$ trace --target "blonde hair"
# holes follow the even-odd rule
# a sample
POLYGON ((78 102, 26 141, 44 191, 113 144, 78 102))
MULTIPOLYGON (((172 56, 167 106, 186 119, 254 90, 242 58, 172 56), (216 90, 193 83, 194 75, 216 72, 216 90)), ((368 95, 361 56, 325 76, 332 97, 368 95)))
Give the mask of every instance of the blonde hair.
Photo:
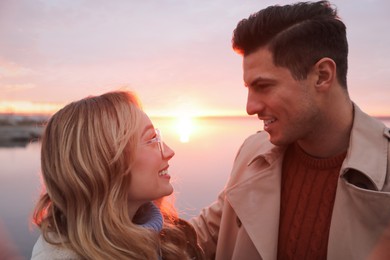
POLYGON ((164 210, 164 201, 160 205, 165 221, 161 236, 169 238, 158 239, 158 235, 133 223, 128 213, 128 189, 131 178, 131 169, 140 133, 140 119, 142 111, 139 101, 132 92, 118 91, 90 97, 69 104, 52 116, 47 125, 42 138, 41 159, 42 174, 46 190, 41 196, 34 211, 33 221, 40 227, 43 237, 47 242, 70 248, 85 259, 158 259, 158 247, 168 256, 163 259, 183 259, 183 245, 174 245, 175 238, 195 235, 187 232, 191 227, 182 228, 174 210, 164 210), (61 240, 52 239, 53 232, 61 240))

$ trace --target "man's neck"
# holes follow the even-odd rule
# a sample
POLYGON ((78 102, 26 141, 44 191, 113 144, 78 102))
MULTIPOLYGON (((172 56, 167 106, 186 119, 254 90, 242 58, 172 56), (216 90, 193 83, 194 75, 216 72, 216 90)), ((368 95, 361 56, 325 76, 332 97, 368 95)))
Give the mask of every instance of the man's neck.
POLYGON ((333 113, 329 113, 328 117, 324 119, 320 126, 316 128, 315 133, 310 137, 306 139, 297 140, 297 144, 308 154, 314 157, 321 158, 328 158, 343 153, 348 149, 354 114, 353 103, 350 101, 340 109, 334 110, 333 113))

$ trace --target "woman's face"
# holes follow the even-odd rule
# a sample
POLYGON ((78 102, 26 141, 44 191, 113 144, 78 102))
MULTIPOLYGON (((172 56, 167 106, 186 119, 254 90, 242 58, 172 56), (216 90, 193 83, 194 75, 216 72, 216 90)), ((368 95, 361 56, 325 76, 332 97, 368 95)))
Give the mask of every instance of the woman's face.
POLYGON ((140 139, 136 151, 134 163, 131 172, 131 181, 129 191, 129 203, 134 206, 138 207, 146 202, 155 200, 171 194, 173 192, 173 188, 170 182, 170 176, 168 173, 169 161, 174 155, 174 151, 160 140, 152 123, 148 116, 144 113, 142 113, 141 124, 140 122, 141 132, 140 139), (163 148, 163 153, 160 149, 160 144, 163 148))

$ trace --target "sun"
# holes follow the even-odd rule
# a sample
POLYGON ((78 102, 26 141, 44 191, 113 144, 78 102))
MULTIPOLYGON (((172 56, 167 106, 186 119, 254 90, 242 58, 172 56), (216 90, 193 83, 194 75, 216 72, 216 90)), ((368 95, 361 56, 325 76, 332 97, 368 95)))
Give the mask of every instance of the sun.
POLYGON ((180 142, 185 143, 189 142, 190 138, 190 136, 192 133, 194 129, 193 128, 193 122, 192 117, 188 116, 181 116, 177 118, 177 122, 176 127, 178 133, 180 137, 180 142))

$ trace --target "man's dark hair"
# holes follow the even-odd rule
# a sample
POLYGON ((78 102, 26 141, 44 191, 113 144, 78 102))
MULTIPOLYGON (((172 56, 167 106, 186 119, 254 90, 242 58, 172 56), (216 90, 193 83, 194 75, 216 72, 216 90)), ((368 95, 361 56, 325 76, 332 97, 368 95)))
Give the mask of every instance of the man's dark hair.
POLYGON ((233 33, 232 44, 234 50, 239 53, 245 56, 250 54, 263 47, 267 47, 273 54, 273 60, 275 65, 285 67, 289 69, 296 80, 306 79, 307 75, 314 64, 322 58, 327 57, 335 61, 337 68, 337 78, 340 83, 345 89, 347 88, 348 48, 348 44, 346 36, 346 26, 340 19, 337 14, 337 10, 327 1, 320 1, 318 2, 303 2, 295 4, 282 6, 270 6, 251 15, 246 19, 240 21, 233 33))

